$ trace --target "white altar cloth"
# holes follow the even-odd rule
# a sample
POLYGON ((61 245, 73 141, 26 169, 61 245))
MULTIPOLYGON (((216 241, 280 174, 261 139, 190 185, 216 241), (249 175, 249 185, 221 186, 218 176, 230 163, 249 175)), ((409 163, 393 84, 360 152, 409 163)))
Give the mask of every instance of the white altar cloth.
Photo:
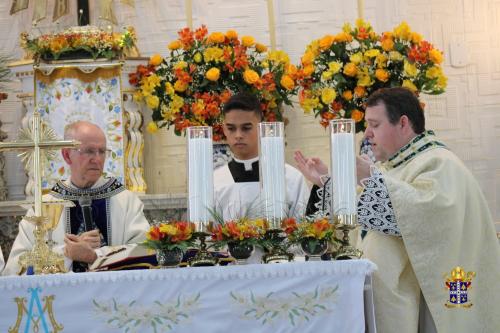
MULTIPOLYGON (((39 332, 154 332, 348 332, 365 332, 365 308, 364 289, 365 281, 377 267, 367 259, 349 261, 287 263, 281 264, 189 268, 49 275, 41 276, 0 277, 0 332, 33 332, 36 325, 39 332)), ((371 303, 367 311, 369 318, 374 313, 371 303)))

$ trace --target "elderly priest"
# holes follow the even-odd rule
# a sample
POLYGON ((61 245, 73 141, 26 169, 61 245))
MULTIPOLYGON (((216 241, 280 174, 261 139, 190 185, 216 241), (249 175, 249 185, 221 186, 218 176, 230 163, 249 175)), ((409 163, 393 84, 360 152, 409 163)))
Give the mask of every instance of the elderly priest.
MULTIPOLYGON (((97 258, 110 252, 110 246, 136 243, 144 240, 149 225, 143 213, 143 204, 137 196, 127 190, 114 178, 103 178, 102 174, 107 152, 105 135, 99 127, 89 122, 79 121, 67 126, 64 133, 65 139, 73 139, 82 143, 77 149, 69 148, 62 149, 62 155, 71 172, 70 180, 59 181, 54 187, 50 193, 44 196, 44 200, 50 200, 54 198, 70 200, 76 203, 74 207, 68 208, 64 211, 58 224, 53 233, 54 247, 55 251, 64 254, 66 267, 76 272, 85 271, 87 266, 93 263, 97 258)), ((19 258, 25 251, 31 250, 35 241, 33 234, 34 225, 24 220, 19 223, 19 232, 16 238, 3 273, 5 275, 20 274, 20 268, 18 264, 19 258)))

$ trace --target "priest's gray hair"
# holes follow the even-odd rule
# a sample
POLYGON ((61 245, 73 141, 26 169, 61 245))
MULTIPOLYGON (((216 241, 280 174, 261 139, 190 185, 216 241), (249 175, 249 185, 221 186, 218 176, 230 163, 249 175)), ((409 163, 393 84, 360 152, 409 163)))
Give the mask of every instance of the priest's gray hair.
POLYGON ((88 126, 89 127, 94 127, 100 130, 104 135, 104 133, 101 128, 97 125, 93 123, 86 121, 81 120, 69 124, 65 126, 64 131, 64 139, 66 140, 70 140, 75 138, 75 133, 82 127, 88 126))

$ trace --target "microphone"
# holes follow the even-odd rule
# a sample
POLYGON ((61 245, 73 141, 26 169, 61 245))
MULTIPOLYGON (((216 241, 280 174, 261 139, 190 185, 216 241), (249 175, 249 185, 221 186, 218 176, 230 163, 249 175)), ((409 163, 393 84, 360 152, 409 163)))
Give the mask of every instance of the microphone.
POLYGON ((85 227, 85 231, 90 231, 94 229, 93 224, 92 213, 92 209, 91 205, 92 201, 90 198, 86 197, 80 197, 78 201, 82 211, 85 227))

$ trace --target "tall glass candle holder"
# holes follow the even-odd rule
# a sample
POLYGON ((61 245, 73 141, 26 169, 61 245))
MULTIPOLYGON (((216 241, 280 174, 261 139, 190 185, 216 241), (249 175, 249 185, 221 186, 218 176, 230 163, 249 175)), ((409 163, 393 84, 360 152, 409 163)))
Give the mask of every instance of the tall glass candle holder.
POLYGON ((214 207, 213 165, 213 155, 212 128, 208 126, 196 126, 187 128, 188 144, 188 159, 187 163, 188 171, 188 220, 196 225, 196 232, 208 233, 208 229, 211 219, 210 209, 214 207))
POLYGON ((355 122, 351 119, 337 119, 330 121, 330 137, 331 159, 332 181, 330 182, 332 197, 331 210, 331 214, 338 229, 343 231, 342 245, 337 254, 337 259, 349 259, 355 257, 360 257, 362 253, 358 250, 350 245, 349 236, 349 231, 353 229, 357 226, 356 166, 355 145, 355 122))
POLYGON ((285 166, 284 143, 284 124, 281 122, 263 122, 259 124, 259 150, 260 156, 259 160, 260 174, 261 202, 265 217, 269 223, 271 229, 280 229, 281 225, 281 220, 286 217, 287 210, 286 199, 285 166))

